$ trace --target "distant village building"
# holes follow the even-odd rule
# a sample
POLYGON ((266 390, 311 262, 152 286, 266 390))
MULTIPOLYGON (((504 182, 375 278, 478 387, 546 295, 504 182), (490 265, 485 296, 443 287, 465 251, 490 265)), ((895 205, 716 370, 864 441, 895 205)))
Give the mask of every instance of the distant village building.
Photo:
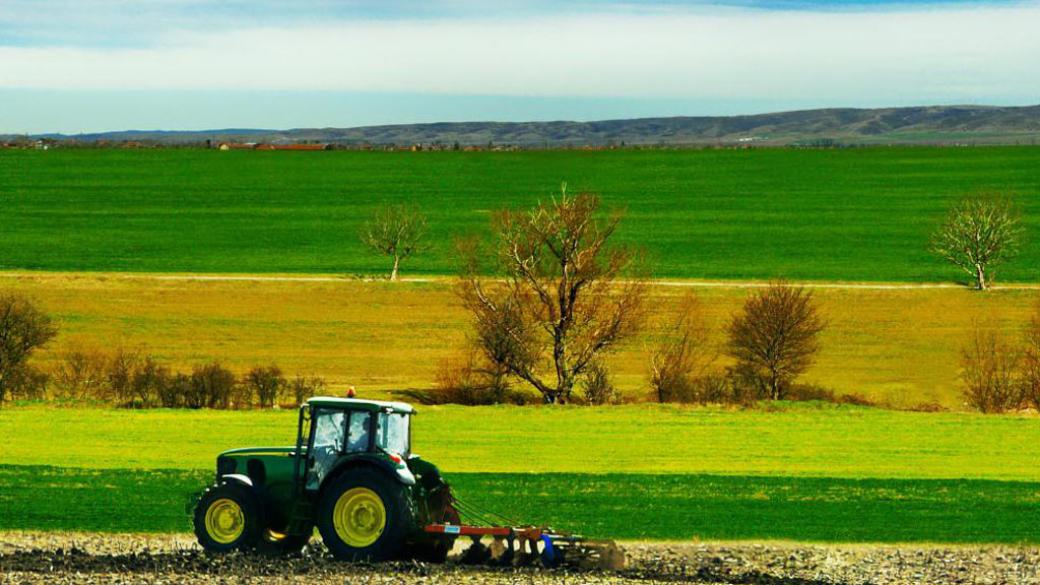
POLYGON ((260 144, 256 146, 256 150, 278 150, 301 151, 316 151, 329 150, 332 148, 327 144, 306 144, 294 143, 292 144, 260 144))
POLYGON ((263 150, 268 151, 272 150, 301 151, 315 151, 332 150, 331 145, 322 143, 314 144, 290 143, 291 144, 249 143, 240 143, 224 142, 219 145, 218 149, 223 151, 232 150, 263 150))

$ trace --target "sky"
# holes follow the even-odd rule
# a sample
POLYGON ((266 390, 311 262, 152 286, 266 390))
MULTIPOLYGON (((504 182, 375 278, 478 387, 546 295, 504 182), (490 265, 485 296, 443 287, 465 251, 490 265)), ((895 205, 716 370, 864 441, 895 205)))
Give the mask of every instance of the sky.
POLYGON ((821 107, 873 107, 944 104, 1034 105, 1040 100, 1040 0, 701 0, 551 1, 387 0, 0 0, 0 133, 89 132, 132 129, 295 128, 448 121, 590 120, 654 116, 747 114, 821 107))

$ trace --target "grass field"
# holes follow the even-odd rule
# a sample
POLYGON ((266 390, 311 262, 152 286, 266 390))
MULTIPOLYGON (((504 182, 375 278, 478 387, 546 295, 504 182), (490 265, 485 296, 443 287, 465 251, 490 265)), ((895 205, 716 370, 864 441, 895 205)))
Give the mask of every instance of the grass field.
MULTIPOLYGON (((565 528, 593 536, 632 540, 781 540, 847 542, 1038 543, 1037 483, 954 480, 856 480, 690 475, 479 474, 465 473, 450 477, 459 498, 523 521, 565 528)), ((0 530, 63 530, 118 532, 190 532, 188 508, 193 494, 213 478, 210 471, 77 469, 36 466, 0 466, 0 530)))
MULTIPOLYGON (((357 228, 379 201, 414 201, 429 213, 433 249, 404 268, 410 273, 449 273, 455 269, 450 243, 453 234, 486 230, 490 209, 530 204, 551 194, 565 180, 572 188, 598 191, 609 205, 629 209, 619 239, 645 247, 657 262, 658 274, 670 277, 898 281, 948 281, 962 277, 927 254, 927 237, 949 203, 961 195, 982 190, 1011 190, 1020 194, 1028 228, 1035 233, 1040 224, 1040 149, 1027 147, 986 148, 887 148, 844 150, 653 151, 478 153, 380 153, 370 152, 275 153, 184 150, 134 151, 104 150, 0 151, 0 221, 6 228, 0 244, 0 267, 21 269, 111 271, 369 273, 384 271, 385 263, 361 250, 357 228)), ((1016 281, 1040 281, 1040 238, 1028 238, 1021 258, 998 275, 1016 281)))
MULTIPOLYGON (((546 522, 600 536, 633 539, 774 539, 852 541, 1040 542, 1040 468, 1040 419, 962 414, 918 414, 849 407, 800 405, 774 412, 643 406, 604 408, 437 407, 423 409, 415 422, 414 450, 440 465, 464 499, 527 521, 546 522)), ((214 453, 231 446, 290 443, 294 417, 292 412, 227 412, 75 410, 33 407, 0 411, 0 434, 7 439, 0 461, 0 529, 66 529, 122 531, 187 531, 185 507, 192 494, 211 480, 214 453)))
MULTIPOLYGON (((925 252, 926 237, 950 200, 984 188, 1018 191, 1031 232, 1040 226, 1040 148, 892 148, 837 150, 465 153, 282 153, 191 151, 0 151, 0 268, 33 270, 0 273, 0 290, 26 293, 60 321, 61 334, 37 359, 46 368, 68 349, 140 348, 176 369, 218 358, 238 372, 275 361, 289 374, 324 375, 336 389, 353 383, 367 399, 386 397, 392 389, 431 387, 439 361, 457 353, 469 327, 446 279, 410 282, 160 279, 144 273, 372 274, 384 263, 361 250, 356 228, 380 200, 416 201, 430 214, 432 250, 404 269, 410 274, 446 274, 455 268, 448 242, 455 233, 486 230, 489 211, 506 205, 529 205, 567 180, 573 189, 598 190, 609 204, 629 208, 619 238, 649 249, 663 277, 704 279, 787 278, 826 281, 946 281, 960 277, 925 252)), ((685 539, 779 539, 849 541, 1040 542, 1040 417, 988 417, 961 412, 919 413, 801 403, 747 411, 640 404, 606 408, 428 407, 415 425, 415 450, 441 466, 464 498, 519 518, 614 538, 685 539)), ((209 480, 215 454, 230 447, 291 443, 294 412, 129 411, 21 406, 0 410, 0 529, 45 529, 179 531, 188 528, 184 505, 209 480)), ((932 402, 959 410, 958 352, 974 322, 1015 335, 1037 306, 1038 291, 1005 289, 982 294, 956 288, 821 288, 814 291, 827 326, 817 363, 803 379, 900 407, 932 402)), ((631 397, 645 396, 647 334, 609 356, 616 383, 631 397)), ((731 285, 696 289, 715 332, 738 309, 749 290, 731 285)), ((1020 259, 997 275, 1004 280, 1040 282, 1040 239, 1029 237, 1020 259)), ((655 286, 651 324, 664 323, 685 287, 655 286)))
MULTIPOLYGON (((921 479, 977 479, 1040 482, 1040 418, 952 413, 916 413, 843 406, 819 406, 811 403, 789 405, 778 411, 680 407, 649 404, 599 408, 573 407, 422 407, 413 429, 415 450, 449 472, 542 473, 655 473, 921 479), (588 445, 587 454, 573 446, 588 445)), ((61 466, 95 468, 212 469, 215 452, 239 446, 292 444, 295 436, 295 411, 252 411, 248 412, 90 409, 26 407, 0 410, 0 436, 5 437, 0 464, 61 466)))
MULTIPOLYGON (((352 383, 368 396, 383 396, 381 391, 392 388, 430 388, 439 362, 459 350, 468 329, 467 317, 458 306, 448 283, 223 281, 152 280, 109 275, 35 274, 0 279, 0 288, 27 293, 61 321, 61 335, 41 357, 46 365, 69 348, 143 347, 171 365, 182 368, 211 359, 223 360, 240 373, 257 364, 277 362, 289 373, 324 375, 337 387, 352 383)), ((805 378, 845 393, 856 393, 901 407, 933 402, 960 409, 958 353, 974 321, 1016 334, 1032 313, 1040 293, 1027 290, 1001 290, 983 294, 957 289, 816 289, 822 313, 828 324, 818 362, 805 378)), ((619 386, 632 397, 646 394, 646 338, 629 343, 609 360, 619 386)), ((719 331, 749 292, 741 288, 696 288, 711 326, 719 331)), ((654 323, 666 319, 685 288, 661 286, 654 290, 654 323)))

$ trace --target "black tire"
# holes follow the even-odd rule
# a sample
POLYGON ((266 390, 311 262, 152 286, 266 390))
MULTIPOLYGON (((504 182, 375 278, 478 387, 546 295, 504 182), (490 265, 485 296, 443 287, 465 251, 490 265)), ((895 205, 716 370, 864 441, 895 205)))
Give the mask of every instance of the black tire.
POLYGON ((347 471, 336 479, 325 489, 318 506, 317 521, 319 531, 326 546, 336 559, 352 562, 365 561, 377 562, 398 558, 406 538, 414 523, 412 512, 405 487, 382 472, 371 468, 362 468, 347 471), (334 516, 337 504, 342 496, 354 488, 363 488, 374 493, 380 500, 384 509, 385 524, 373 543, 363 546, 352 545, 342 538, 336 528, 334 516))
POLYGON ((235 484, 224 484, 206 489, 195 508, 193 520, 195 534, 200 545, 208 552, 225 553, 237 550, 251 550, 257 545, 263 524, 260 506, 255 495, 246 488, 235 484), (223 534, 212 534, 207 526, 207 515, 210 515, 211 526, 219 532, 222 524, 224 528, 223 534), (222 515, 221 510, 231 510, 222 515), (237 505, 238 514, 233 511, 237 505), (236 535, 229 540, 230 535, 236 535))
POLYGON ((289 534, 282 534, 276 531, 270 529, 264 530, 258 542, 257 549, 263 554, 274 556, 286 556, 299 553, 309 542, 312 536, 313 527, 304 534, 297 535, 289 534))

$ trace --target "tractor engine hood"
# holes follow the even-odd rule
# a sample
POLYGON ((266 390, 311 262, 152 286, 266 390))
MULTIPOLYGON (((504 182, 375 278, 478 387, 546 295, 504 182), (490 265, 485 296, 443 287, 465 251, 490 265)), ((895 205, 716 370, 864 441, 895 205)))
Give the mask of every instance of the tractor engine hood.
POLYGON ((283 475, 292 468, 292 464, 296 453, 296 448, 291 446, 283 447, 254 447, 233 449, 225 451, 219 454, 216 460, 216 476, 219 484, 222 478, 226 479, 232 476, 238 481, 252 485, 252 481, 247 479, 248 476, 257 475, 256 471, 250 473, 249 468, 255 465, 262 469, 281 469, 283 475))
MULTIPOLYGON (((225 451, 218 454, 218 457, 239 456, 245 457, 246 456, 281 455, 290 456, 295 454, 296 446, 282 446, 280 447, 256 447, 238 448, 225 451)), ((302 449, 306 452, 306 446, 302 449)))

